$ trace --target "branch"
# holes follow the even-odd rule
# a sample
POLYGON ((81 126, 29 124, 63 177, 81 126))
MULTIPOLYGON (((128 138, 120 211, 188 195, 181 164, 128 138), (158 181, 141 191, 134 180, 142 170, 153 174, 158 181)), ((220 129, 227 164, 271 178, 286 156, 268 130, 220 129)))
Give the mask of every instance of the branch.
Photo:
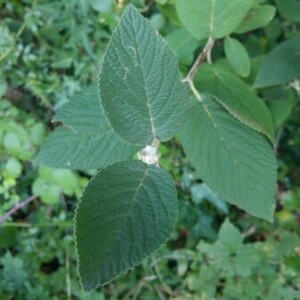
POLYGON ((210 37, 207 42, 203 49, 203 50, 197 58, 189 72, 185 79, 184 78, 183 82, 188 82, 193 81, 193 77, 194 77, 203 61, 208 57, 206 56, 210 57, 210 53, 214 45, 215 41, 216 40, 210 37))
POLYGON ((197 58, 186 77, 181 81, 183 82, 187 82, 190 88, 196 97, 200 102, 202 101, 202 97, 201 96, 195 87, 193 81, 193 79, 198 70, 199 70, 200 66, 207 57, 210 63, 210 54, 216 40, 210 37, 207 42, 202 51, 197 58))
POLYGON ((7 220, 9 217, 22 208, 31 202, 36 199, 36 196, 32 196, 22 202, 17 203, 15 206, 2 216, 0 216, 0 224, 7 220))

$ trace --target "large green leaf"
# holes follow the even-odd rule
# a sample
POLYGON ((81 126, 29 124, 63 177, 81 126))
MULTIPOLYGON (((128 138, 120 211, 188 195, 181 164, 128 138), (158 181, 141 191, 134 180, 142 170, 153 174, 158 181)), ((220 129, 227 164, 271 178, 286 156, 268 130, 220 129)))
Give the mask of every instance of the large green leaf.
POLYGON ((36 159, 36 163, 44 164, 52 167, 76 169, 92 169, 103 168, 110 164, 129 158, 138 151, 137 147, 129 144, 119 138, 119 136, 115 133, 106 119, 99 99, 99 95, 96 86, 85 89, 73 97, 71 101, 61 108, 53 121, 62 123, 62 126, 58 127, 50 135, 42 147, 36 159))
POLYGON ((274 6, 268 5, 261 5, 250 10, 246 17, 245 17, 243 21, 235 31, 235 33, 243 33, 263 27, 267 26, 268 23, 274 18, 276 10, 274 6))
POLYGON ((255 83, 255 88, 262 88, 271 86, 280 85, 288 83, 297 78, 300 79, 300 38, 295 38, 297 39, 288 40, 277 46, 269 53, 261 65, 256 78, 255 83))
POLYGON ((300 4, 299 0, 275 0, 279 12, 282 16, 283 17, 292 22, 300 22, 300 4))
POLYGON ((190 102, 188 89, 180 80, 177 57, 170 49, 166 42, 140 14, 133 6, 129 5, 126 10, 119 25, 113 34, 105 55, 100 78, 100 90, 101 100, 106 114, 115 131, 125 140, 131 143, 142 145, 150 144, 155 138, 162 141, 166 141, 173 137, 186 117, 190 102))
POLYGON ((158 248, 166 241, 174 227, 177 216, 177 201, 176 190, 169 174, 164 170, 154 165, 147 165, 139 161, 130 161, 128 162, 120 162, 108 167, 99 173, 93 178, 84 192, 78 207, 75 220, 76 224, 75 231, 77 248, 79 260, 79 273, 83 289, 87 292, 114 279, 119 274, 133 267, 158 248))
POLYGON ((244 47, 242 43, 235 39, 230 37, 227 37, 224 41, 224 49, 226 57, 227 58, 230 65, 235 72, 239 75, 243 77, 245 77, 249 76, 251 63, 250 62, 250 58, 246 48, 244 47))
POLYGON ((258 98, 252 90, 226 66, 221 64, 210 65, 208 64, 203 64, 195 78, 195 83, 201 92, 206 92, 215 96, 221 105, 225 107, 227 111, 239 120, 248 126, 265 134, 274 143, 274 132, 272 118, 266 106, 262 100, 258 98))
POLYGON ((185 28, 193 34, 197 39, 204 39, 209 37, 218 38, 222 38, 231 33, 236 29, 251 8, 253 1, 254 0, 190 0, 176 0, 176 8, 180 19, 185 28))
POLYGON ((186 154, 199 175, 211 189, 215 193, 223 199, 237 206, 255 216, 271 221, 273 217, 275 201, 276 161, 275 162, 274 151, 265 136, 241 123, 224 109, 214 97, 203 95, 203 102, 196 102, 193 107, 191 115, 180 132, 179 136, 186 154))

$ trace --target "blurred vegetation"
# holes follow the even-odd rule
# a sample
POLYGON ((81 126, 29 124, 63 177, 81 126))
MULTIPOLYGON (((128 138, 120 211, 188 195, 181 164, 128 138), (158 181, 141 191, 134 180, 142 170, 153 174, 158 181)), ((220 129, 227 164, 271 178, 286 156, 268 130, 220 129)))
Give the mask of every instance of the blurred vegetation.
MULTIPOLYGON (((76 258, 73 239, 73 212, 77 201, 92 172, 78 172, 33 165, 32 161, 45 138, 53 128, 51 119, 57 110, 85 86, 97 81, 101 60, 111 33, 118 21, 126 4, 130 2, 137 6, 140 10, 165 37, 179 56, 181 72, 186 72, 202 45, 182 30, 172 0, 134 0, 130 1, 96 0, 68 0, 64 1, 44 0, 0 0, 0 219, 0 299, 216 299, 300 299, 300 115, 299 96, 294 89, 283 87, 270 88, 262 91, 261 96, 269 106, 274 119, 278 143, 277 154, 279 170, 276 214, 274 223, 270 224, 249 216, 213 195, 207 187, 196 178, 176 139, 161 146, 161 165, 171 172, 177 186, 180 205, 180 214, 176 229, 170 241, 150 258, 133 270, 104 287, 89 295, 82 294, 76 273, 76 258), (17 206, 23 201, 28 201, 21 209, 17 206), (9 214, 15 208, 15 213, 9 214)), ((300 36, 300 19, 280 1, 258 1, 279 6, 276 16, 266 28, 239 36, 252 57, 252 74, 245 80, 252 85, 256 69, 263 56, 279 43, 291 37, 300 36)), ((221 42, 215 46, 214 54, 217 58, 223 56, 221 42)))

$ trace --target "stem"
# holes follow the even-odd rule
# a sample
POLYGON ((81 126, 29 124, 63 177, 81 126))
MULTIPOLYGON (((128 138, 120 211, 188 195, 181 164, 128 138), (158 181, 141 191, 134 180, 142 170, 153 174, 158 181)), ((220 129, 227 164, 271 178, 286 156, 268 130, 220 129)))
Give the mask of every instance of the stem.
POLYGON ((65 258, 66 274, 66 284, 67 294, 68 300, 71 300, 72 293, 71 289, 71 285, 70 270, 70 261, 68 247, 65 254, 65 258))
POLYGON ((197 90, 195 86, 194 87, 193 79, 203 61, 207 58, 209 63, 211 63, 211 51, 214 45, 215 41, 216 40, 210 37, 207 42, 202 51, 197 58, 187 75, 182 81, 188 83, 189 87, 197 99, 198 101, 202 102, 202 98, 200 94, 197 90))
POLYGON ((2 216, 0 216, 0 224, 4 222, 6 220, 12 215, 19 210, 31 202, 36 199, 36 196, 32 196, 22 202, 17 203, 15 206, 2 216))
POLYGON ((197 72, 199 70, 200 66, 204 60, 208 57, 210 57, 210 54, 216 40, 210 37, 207 42, 203 49, 203 50, 199 55, 193 65, 185 79, 184 78, 183 82, 189 82, 193 81, 194 76, 197 72))

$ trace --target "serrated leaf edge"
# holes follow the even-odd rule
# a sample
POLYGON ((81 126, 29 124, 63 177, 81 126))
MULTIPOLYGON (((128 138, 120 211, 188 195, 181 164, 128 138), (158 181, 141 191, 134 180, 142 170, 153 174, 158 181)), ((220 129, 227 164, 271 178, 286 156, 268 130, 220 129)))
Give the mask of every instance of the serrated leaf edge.
MULTIPOLYGON (((172 49, 166 39, 157 31, 156 30, 148 19, 143 16, 134 5, 130 3, 127 6, 120 19, 119 23, 114 29, 111 34, 111 36, 115 34, 118 30, 119 26, 124 18, 127 10, 131 9, 135 11, 142 17, 144 21, 148 23, 151 27, 161 39, 161 40, 165 45, 170 53, 172 53, 176 59, 177 64, 179 67, 179 57, 177 53, 172 49)), ((116 132, 115 132, 111 123, 106 115, 106 113, 102 105, 102 102, 100 92, 100 80, 102 73, 102 68, 100 65, 100 71, 98 77, 98 84, 97 84, 100 103, 103 109, 103 112, 110 127, 121 140, 131 145, 137 146, 143 148, 141 147, 148 146, 145 144, 140 144, 130 143, 124 139, 116 132)), ((112 41, 111 37, 105 49, 102 59, 103 62, 107 54, 108 49, 112 42, 112 41)), ((180 73, 178 68, 178 73, 179 79, 182 79, 181 73, 180 73)), ((151 125, 154 130, 152 131, 155 132, 155 127, 154 129, 153 125, 151 120, 151 125)), ((183 82, 181 80, 178 82, 184 86, 183 82)), ((155 135, 153 141, 155 140, 159 140, 155 135)), ((191 97, 188 98, 189 102, 191 102, 191 97)), ((180 128, 176 131, 179 131, 181 127, 180 125, 180 128)), ((148 102, 147 105, 149 107, 148 102)), ((173 137, 176 135, 175 133, 173 137)))
MULTIPOLYGON (((132 270, 137 266, 141 264, 142 262, 150 257, 155 253, 159 251, 163 246, 166 246, 167 241, 170 239, 175 228, 178 219, 179 211, 178 203, 178 199, 176 196, 176 207, 175 211, 176 215, 176 219, 173 226, 172 230, 171 230, 169 235, 165 240, 165 242, 161 244, 158 248, 147 255, 138 262, 133 265, 132 267, 128 267, 126 270, 122 271, 118 274, 106 282, 97 285, 95 288, 88 291, 85 290, 82 283, 81 278, 79 271, 80 260, 80 256, 78 252, 77 242, 76 229, 75 231, 77 220, 76 221, 77 216, 77 212, 86 188, 85 187, 81 195, 80 199, 77 204, 74 213, 73 224, 73 234, 75 246, 75 250, 77 259, 77 273, 79 280, 80 285, 82 289, 85 294, 89 294, 94 290, 111 282, 122 275, 123 275, 129 272, 128 271, 132 270)), ((90 180, 89 183, 94 180, 94 178, 103 170, 101 170, 95 174, 90 180)), ((155 167, 159 168, 161 167, 157 166, 155 167)), ((175 189, 176 191, 176 187, 174 184, 175 189)), ((113 164, 109 166, 107 167, 109 167, 113 165, 113 164)))
MULTIPOLYGON (((212 96, 220 105, 226 109, 226 111, 240 122, 248 127, 249 127, 254 130, 259 132, 264 135, 269 139, 273 146, 273 148, 276 144, 275 138, 269 135, 269 134, 263 127, 258 125, 257 122, 254 122, 250 120, 247 116, 241 116, 236 112, 229 107, 226 103, 222 102, 219 98, 214 95, 207 93, 208 94, 212 96)), ((222 80, 222 76, 219 76, 219 73, 214 70, 213 71, 214 73, 217 78, 224 84, 226 83, 222 80)))

